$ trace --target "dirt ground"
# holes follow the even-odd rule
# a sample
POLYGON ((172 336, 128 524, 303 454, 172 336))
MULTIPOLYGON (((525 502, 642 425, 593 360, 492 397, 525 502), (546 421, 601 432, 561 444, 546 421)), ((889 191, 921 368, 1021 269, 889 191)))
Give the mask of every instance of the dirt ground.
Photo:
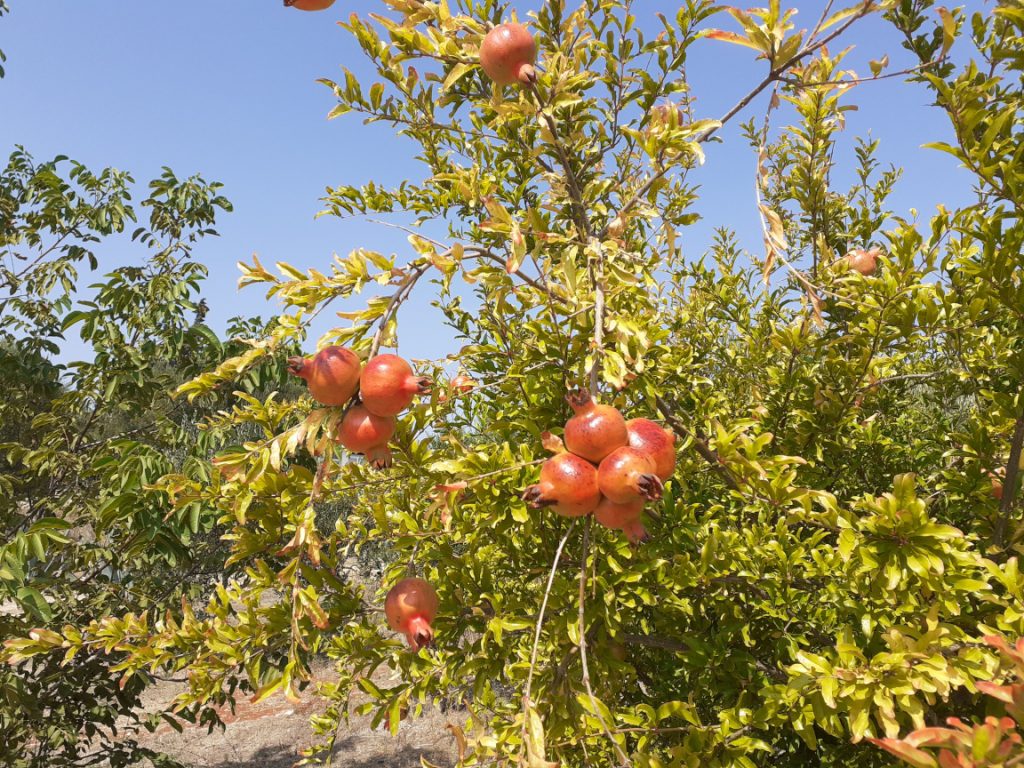
MULTIPOLYGON (((169 726, 163 726, 152 734, 143 732, 138 739, 144 745, 170 755, 192 768, 288 768, 301 759, 300 751, 316 742, 308 719, 324 705, 316 699, 311 687, 303 695, 301 703, 293 704, 279 694, 254 706, 244 699, 237 703, 234 715, 229 710, 221 714, 228 727, 208 734, 205 728, 186 727, 180 734, 169 726)), ((421 768, 421 755, 433 764, 447 768, 457 761, 452 735, 445 727, 448 721, 459 723, 459 716, 452 712, 447 719, 439 710, 425 710, 422 717, 403 721, 397 736, 393 737, 385 730, 371 730, 369 717, 354 717, 339 736, 331 764, 340 768, 421 768)), ((151 711, 170 701, 181 688, 175 683, 161 683, 146 693, 146 710, 151 711)), ((316 670, 318 676, 329 677, 330 667, 316 670)))

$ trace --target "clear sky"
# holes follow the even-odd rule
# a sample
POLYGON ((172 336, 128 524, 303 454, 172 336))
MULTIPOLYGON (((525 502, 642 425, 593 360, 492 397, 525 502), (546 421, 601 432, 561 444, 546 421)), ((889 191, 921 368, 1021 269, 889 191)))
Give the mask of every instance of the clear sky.
MULTIPOLYGON (((412 145, 381 124, 366 127, 357 115, 326 121, 335 98, 316 78, 337 78, 340 64, 367 74, 367 68, 351 37, 334 23, 352 12, 384 11, 378 0, 340 0, 328 11, 309 14, 286 8, 277 0, 10 0, 11 14, 0 20, 0 47, 8 56, 6 79, 0 80, 0 152, 22 143, 39 160, 63 153, 95 169, 115 165, 145 183, 167 164, 181 177, 196 172, 222 183, 236 210, 220 220, 220 238, 202 243, 196 255, 211 269, 205 292, 211 306, 210 322, 218 331, 232 314, 269 314, 273 309, 257 290, 236 291, 236 262, 257 252, 266 265, 282 259, 302 268, 326 268, 333 253, 345 254, 356 247, 411 254, 402 233, 357 219, 315 218, 326 186, 375 180, 387 183, 423 177, 423 168, 412 161, 412 145)), ((923 142, 949 139, 949 128, 923 88, 894 79, 861 86, 849 98, 860 110, 851 113, 838 157, 840 189, 848 182, 854 136, 868 134, 881 139, 880 158, 907 168, 891 202, 905 216, 913 206, 926 218, 940 201, 952 206, 967 199, 969 181, 950 156, 921 148, 923 142)), ((686 248, 696 256, 708 244, 713 226, 736 228, 748 248, 761 247, 753 194, 753 155, 733 126, 722 133, 726 142, 707 147, 708 162, 693 178, 703 186, 699 209, 705 219, 687 232, 686 248)), ((693 48, 688 67, 700 117, 719 117, 763 76, 765 64, 746 48, 705 39, 693 48)), ((410 357, 440 357, 455 350, 450 334, 441 327, 425 285, 399 316, 402 352, 410 357)), ((857 47, 846 63, 867 75, 867 61, 889 53, 893 69, 908 61, 895 36, 880 19, 859 24, 846 40, 857 47)), ((138 260, 138 249, 124 238, 106 244, 100 253, 104 268, 138 260)), ((658 10, 672 15, 680 0, 638 0, 634 6, 645 27, 653 28, 658 10)), ((812 26, 821 8, 820 0, 795 0, 798 27, 812 26)), ((511 3, 524 18, 537 1, 511 3)), ((755 102, 749 114, 763 114, 764 102, 755 102)), ((718 23, 731 29, 724 14, 718 23)))

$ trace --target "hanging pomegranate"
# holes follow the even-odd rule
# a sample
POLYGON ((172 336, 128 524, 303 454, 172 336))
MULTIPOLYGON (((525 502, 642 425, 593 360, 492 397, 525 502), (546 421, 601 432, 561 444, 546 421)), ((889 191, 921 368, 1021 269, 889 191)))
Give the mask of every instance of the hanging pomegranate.
POLYGON ((542 465, 539 483, 525 489, 521 497, 533 508, 550 507, 558 514, 568 517, 576 517, 585 515, 594 510, 600 500, 597 478, 597 471, 591 463, 571 453, 560 453, 548 460, 542 465))
POLYGON ((284 0, 285 7, 293 7, 300 10, 307 11, 316 11, 325 10, 329 8, 334 4, 335 0, 284 0))
POLYGON ((518 23, 511 22, 498 25, 489 31, 482 42, 479 55, 481 66, 489 78, 499 85, 526 84, 536 81, 535 64, 537 53, 536 45, 532 36, 524 26, 518 23))
POLYGON ((647 454, 632 447, 627 446, 615 450, 602 461, 598 469, 598 480, 600 492, 611 501, 620 504, 627 504, 642 500, 652 500, 661 498, 663 487, 662 481, 655 472, 655 461, 647 454))
POLYGON ((870 276, 876 271, 877 265, 877 258, 881 251, 877 248, 872 248, 867 250, 858 248, 852 250, 846 254, 845 258, 851 269, 865 276, 870 276))
POLYGON ((361 365, 359 358, 349 349, 336 346, 329 346, 322 349, 315 355, 309 358, 291 357, 288 361, 290 371, 306 381, 310 394, 320 403, 330 406, 344 405, 352 398, 359 384, 361 365))
POLYGON ((383 417, 373 414, 362 405, 355 405, 348 410, 343 419, 336 440, 352 453, 363 454, 377 448, 375 456, 380 457, 379 451, 382 446, 386 450, 387 443, 394 433, 396 425, 395 417, 383 417))
POLYGON ((653 421, 643 418, 636 418, 625 423, 628 435, 628 442, 630 446, 646 454, 653 460, 655 467, 655 472, 662 481, 667 481, 674 473, 676 461, 675 444, 675 434, 663 428, 653 421))
POLYGON ((420 578, 406 578, 399 581, 389 592, 385 601, 385 612, 390 629, 405 635, 411 648, 415 651, 432 644, 434 635, 431 624, 436 617, 439 601, 436 592, 429 582, 420 578))
POLYGON ((415 376, 410 365, 403 358, 390 354, 383 354, 376 356, 367 362, 363 369, 360 379, 360 395, 363 405, 371 412, 379 416, 394 416, 409 406, 417 394, 426 394, 430 392, 431 382, 429 378, 415 376))
POLYGON ((641 517, 644 506, 644 501, 640 499, 624 504, 617 504, 607 498, 603 498, 594 510, 595 519, 598 523, 608 528, 623 531, 631 544, 637 545, 651 538, 641 522, 641 517))
POLYGON ((576 414, 565 425, 564 443, 568 451, 596 464, 600 462, 613 451, 628 444, 629 439, 625 420, 619 411, 612 406, 596 404, 584 389, 568 395, 567 399, 576 414))

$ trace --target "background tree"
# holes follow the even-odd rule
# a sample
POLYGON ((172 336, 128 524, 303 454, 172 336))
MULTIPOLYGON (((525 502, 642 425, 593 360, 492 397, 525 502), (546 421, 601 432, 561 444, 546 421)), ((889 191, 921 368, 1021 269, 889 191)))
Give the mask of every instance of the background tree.
MULTIPOLYGON (((163 610, 201 592, 204 580, 222 571, 224 548, 213 529, 214 519, 198 506, 169 511, 166 496, 152 487, 163 475, 189 466, 208 473, 208 457, 231 436, 198 427, 214 411, 170 400, 172 387, 244 348, 237 340, 224 345, 202 321, 207 307, 195 297, 207 270, 192 257, 194 248, 212 229, 217 212, 231 209, 219 186, 197 177, 180 179, 167 169, 139 204, 149 218, 132 233, 145 255, 137 264, 118 267, 86 289, 82 269, 96 271, 104 239, 126 231, 136 220, 131 176, 109 168, 97 174, 63 157, 41 164, 19 147, 0 174, 0 381, 5 394, 0 405, 0 586, 0 637, 37 636, 126 609, 163 610), (82 345, 69 345, 64 336, 77 331, 82 345)), ((0 750, 5 765, 82 765, 107 760, 125 766, 142 754, 133 739, 113 739, 115 718, 132 714, 149 676, 126 677, 113 671, 110 657, 88 650, 1 669, 0 728, 5 733, 0 750)), ((251 371, 245 386, 254 392, 281 378, 283 366, 251 371)), ((231 334, 263 333, 263 323, 234 321, 231 334)), ((210 406, 227 407, 234 398, 223 396, 210 400, 210 406)))
POLYGON ((82 628, 8 643, 14 664, 78 648, 111 652, 117 670, 189 669, 191 686, 179 702, 194 708, 243 686, 294 697, 316 652, 336 659, 338 679, 320 687, 330 706, 315 722, 327 750, 357 691, 370 698, 355 708, 398 730, 403 713, 440 698, 466 707, 469 716, 455 727, 465 765, 777 766, 886 764, 889 755, 864 742, 983 711, 976 690, 1001 670, 983 635, 1022 633, 1019 545, 1020 348, 1020 10, 1008 2, 970 17, 970 37, 959 34, 965 16, 921 0, 864 3, 824 13, 805 31, 777 1, 750 12, 690 1, 649 38, 629 0, 546 1, 530 23, 540 50, 536 80, 498 88, 477 67, 481 39, 511 12, 497 4, 385 0, 389 13, 346 23, 378 74, 370 84, 345 71, 333 117, 356 111, 419 143, 425 178, 388 189, 376 184, 333 188, 326 203, 334 215, 404 213, 413 255, 406 261, 360 249, 323 272, 243 264, 242 284, 264 284, 286 307, 276 326, 246 351, 178 389, 198 403, 266 361, 279 361, 323 307, 375 283, 391 287, 318 342, 346 344, 366 357, 398 343, 398 310, 409 293, 433 281, 437 304, 463 344, 453 357, 477 382, 469 393, 448 385, 441 362, 418 361, 418 373, 434 374, 436 393, 404 415, 392 446, 396 465, 382 474, 336 455, 333 442, 344 408, 314 408, 309 398, 245 397, 227 420, 261 436, 217 456, 218 476, 195 464, 162 480, 176 510, 215 509, 228 533, 235 576, 211 594, 205 608, 101 618, 82 628), (961 211, 942 210, 924 226, 886 207, 899 169, 879 169, 875 144, 863 141, 851 159, 859 183, 838 191, 831 180, 850 87, 886 74, 880 60, 867 79, 843 68, 842 39, 849 27, 878 12, 903 33, 914 59, 898 74, 929 88, 955 125, 954 154, 978 177, 977 201, 961 211), (528 508, 520 497, 570 413, 564 395, 579 383, 630 416, 657 417, 677 434, 679 466, 647 523, 653 540, 635 549, 618 532, 528 508), (701 259, 685 259, 680 245, 699 212, 691 172, 723 124, 739 119, 763 93, 769 104, 744 127, 757 159, 756 189, 766 253, 747 256, 726 227, 701 259), (717 120, 698 115, 686 78, 686 52, 703 37, 743 44, 765 61, 767 75, 717 120), (440 597, 435 647, 413 653, 383 628, 375 609, 389 586, 410 572, 432 581, 440 597), (389 563, 379 589, 346 566, 351 553, 385 550, 389 563), (351 502, 330 532, 316 525, 321 504, 351 502), (957 40, 977 62, 958 69, 946 56, 957 40), (382 664, 398 670, 401 681, 385 688, 371 677, 382 664), (418 225, 445 221, 448 235, 428 238, 418 225), (734 31, 711 27, 724 10, 734 31))

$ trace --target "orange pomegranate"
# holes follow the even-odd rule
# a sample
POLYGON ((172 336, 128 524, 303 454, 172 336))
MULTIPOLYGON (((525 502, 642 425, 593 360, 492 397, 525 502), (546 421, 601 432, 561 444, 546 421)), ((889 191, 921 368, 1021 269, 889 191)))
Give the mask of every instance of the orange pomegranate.
POLYGON ((465 394, 473 390, 475 386, 475 382, 474 379, 464 374, 460 374, 452 379, 451 384, 453 390, 460 394, 465 394))
POLYGON ((602 461, 598 469, 598 482, 601 493, 611 501, 620 504, 634 503, 638 500, 652 500, 661 498, 663 487, 662 481, 655 472, 655 461, 647 454, 630 446, 626 446, 615 450, 602 461))
POLYGON ((356 405, 349 409, 343 419, 336 440, 353 453, 362 454, 382 447, 386 449, 386 445, 395 431, 396 421, 394 417, 383 417, 375 415, 361 405, 356 405))
POLYGON ((420 578, 407 578, 399 581, 389 592, 385 601, 385 612, 390 629, 405 635, 411 648, 416 651, 433 643, 434 634, 431 624, 436 617, 439 601, 436 592, 429 582, 420 578))
POLYGON ((330 406, 340 406, 348 402, 355 393, 359 383, 361 363, 358 357, 350 349, 329 345, 310 358, 292 357, 288 361, 290 371, 306 381, 310 394, 320 403, 330 406))
POLYGON ((489 31, 482 42, 479 55, 481 66, 489 78, 499 85, 511 85, 517 83, 530 83, 536 80, 535 64, 537 53, 536 44, 531 34, 522 24, 511 22, 498 25, 489 31))
POLYGON ((614 450, 628 444, 629 439, 625 420, 619 411, 612 406, 596 404, 584 389, 568 395, 567 399, 576 414, 566 423, 564 441, 568 451, 596 464, 600 462, 614 450))
POLYGON ((383 354, 376 356, 367 362, 363 369, 360 379, 360 395, 363 405, 372 413, 384 417, 396 415, 409 406, 417 394, 427 394, 430 390, 431 382, 429 378, 415 376, 410 365, 403 358, 390 354, 383 354))
POLYGON ((663 428, 653 421, 642 418, 637 418, 626 422, 629 445, 649 455, 655 464, 655 472, 662 481, 667 481, 674 473, 676 461, 675 444, 675 434, 663 428))
POLYGON ((551 507, 557 514, 568 517, 577 517, 585 515, 594 510, 601 498, 598 486, 597 471, 591 463, 571 453, 560 453, 548 460, 542 465, 539 483, 525 489, 521 497, 533 508, 551 507))
POLYGON ((284 0, 285 7, 293 7, 300 10, 307 11, 316 11, 325 10, 329 8, 334 4, 335 0, 284 0))
POLYGON ((607 499, 603 498, 594 510, 595 519, 598 523, 608 528, 623 531, 631 544, 636 545, 645 541, 649 540, 650 536, 641 522, 641 517, 645 502, 641 499, 623 504, 618 504, 607 499))
POLYGON ((845 258, 850 268, 864 276, 870 276, 876 271, 877 265, 877 258, 880 254, 879 248, 872 248, 867 250, 858 248, 850 251, 846 254, 845 258))

